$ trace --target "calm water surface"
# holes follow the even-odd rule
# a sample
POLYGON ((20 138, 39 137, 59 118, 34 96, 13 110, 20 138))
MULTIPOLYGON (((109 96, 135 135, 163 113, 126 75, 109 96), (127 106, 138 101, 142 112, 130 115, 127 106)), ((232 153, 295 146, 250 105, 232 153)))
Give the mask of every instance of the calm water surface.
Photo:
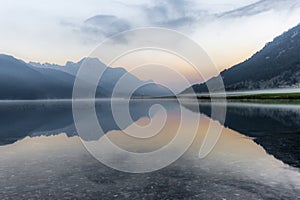
MULTIPOLYGON (((217 116, 211 119, 211 105, 207 103, 200 103, 188 100, 180 104, 176 101, 155 101, 137 100, 130 103, 130 111, 131 117, 137 125, 145 126, 152 120, 161 121, 165 113, 159 111, 149 114, 149 108, 154 104, 161 104, 168 115, 165 125, 158 134, 146 140, 141 140, 130 137, 123 133, 133 128, 133 124, 129 120, 120 128, 114 120, 109 102, 101 101, 96 103, 98 121, 109 139, 122 148, 135 152, 143 152, 152 151, 162 147, 174 137, 179 127, 181 114, 185 119, 181 125, 181 134, 190 134, 193 119, 200 119, 199 126, 194 141, 186 153, 179 159, 167 167, 154 172, 139 174, 133 174, 117 171, 102 164, 92 157, 85 148, 77 134, 73 120, 70 102, 1 102, 0 110, 0 199, 48 199, 55 198, 80 199, 84 198, 91 199, 142 199, 257 199, 300 199, 300 154, 299 150, 300 140, 300 105, 275 105, 236 103, 228 103, 227 108, 227 114, 224 127, 217 143, 211 152, 203 159, 199 159, 199 150, 204 140, 210 121, 215 129, 222 127, 217 116)), ((117 158, 111 155, 112 160, 123 162, 125 158, 117 158)), ((99 137, 89 142, 100 142, 104 139, 99 137)), ((121 101, 118 106, 124 106, 121 101)))

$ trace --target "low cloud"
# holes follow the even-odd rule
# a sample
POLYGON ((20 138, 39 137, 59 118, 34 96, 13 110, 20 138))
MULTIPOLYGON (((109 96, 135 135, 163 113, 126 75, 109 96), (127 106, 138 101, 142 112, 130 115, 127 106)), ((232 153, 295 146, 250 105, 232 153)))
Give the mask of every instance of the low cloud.
MULTIPOLYGON (((277 12, 293 10, 300 7, 300 1, 288 0, 262 0, 253 2, 244 6, 239 7, 229 11, 227 10, 220 11, 216 13, 207 8, 202 1, 197 2, 189 0, 168 0, 164 1, 156 1, 146 4, 140 4, 132 6, 137 13, 136 17, 129 18, 125 15, 121 16, 109 15, 97 15, 87 19, 80 26, 80 31, 93 38, 97 37, 99 39, 113 35, 132 28, 152 26, 168 28, 184 32, 189 34, 203 25, 232 18, 250 17, 269 11, 273 10, 277 12)), ((125 9, 131 6, 123 5, 125 9)))
POLYGON ((272 11, 283 11, 281 10, 292 11, 300 7, 300 1, 298 0, 277 0, 273 1, 267 0, 262 0, 255 3, 227 12, 221 13, 223 14, 217 15, 220 17, 224 17, 228 18, 229 17, 231 18, 248 17, 260 14, 265 12, 272 11))
MULTIPOLYGON (((190 37, 200 44, 210 55, 217 65, 223 68, 244 60, 247 56, 251 55, 261 48, 267 42, 271 41, 274 37, 278 35, 299 23, 300 0, 225 0, 221 2, 218 0, 171 0, 161 1, 157 0, 149 1, 132 1, 128 2, 108 1, 106 4, 101 0, 102 3, 85 4, 82 6, 89 6, 94 8, 89 10, 84 10, 84 13, 78 12, 81 15, 77 17, 65 17, 60 19, 67 38, 73 43, 77 42, 80 50, 90 48, 98 44, 106 38, 130 29, 146 27, 159 27, 172 29, 183 33, 190 37)), ((118 43, 126 43, 128 39, 122 38, 118 43)))
POLYGON ((195 14, 195 13, 192 8, 193 8, 192 2, 188 2, 183 0, 169 0, 161 2, 157 2, 153 5, 141 6, 140 9, 142 9, 144 14, 145 14, 148 21, 147 23, 151 26, 156 26, 170 28, 175 29, 179 29, 184 27, 191 26, 197 21, 197 15, 198 15, 203 12, 198 10, 198 14, 195 14))
POLYGON ((131 25, 125 20, 112 15, 97 15, 92 17, 85 20, 81 28, 82 31, 86 33, 91 34, 108 37, 116 34, 130 29, 131 25))

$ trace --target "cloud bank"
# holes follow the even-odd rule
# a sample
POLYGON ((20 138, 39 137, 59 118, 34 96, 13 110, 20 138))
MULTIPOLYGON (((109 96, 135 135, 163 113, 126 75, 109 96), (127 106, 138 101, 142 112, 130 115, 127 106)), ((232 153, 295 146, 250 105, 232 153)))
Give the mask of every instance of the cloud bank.
POLYGON ((45 0, 30 0, 26 1, 11 0, 1 4, 0 11, 0 24, 2 28, 0 34, 2 43, 0 49, 1 53, 10 53, 28 61, 45 61, 63 64, 68 60, 76 61, 86 56, 105 38, 133 28, 155 26, 169 28, 182 32, 196 41, 207 51, 220 70, 243 60, 261 48, 274 37, 294 26, 300 22, 300 0, 209 0, 187 0, 145 1, 133 0, 129 1, 91 0, 82 1, 78 0, 71 1, 45 0))

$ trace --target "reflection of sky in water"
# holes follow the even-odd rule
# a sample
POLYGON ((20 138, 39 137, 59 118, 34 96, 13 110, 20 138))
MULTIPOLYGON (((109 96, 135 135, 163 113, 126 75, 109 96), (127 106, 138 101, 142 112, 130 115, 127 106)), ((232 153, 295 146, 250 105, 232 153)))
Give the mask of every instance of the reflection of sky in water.
MULTIPOLYGON (((267 153, 264 149, 250 138, 228 128, 224 128, 218 142, 211 153, 205 159, 198 159, 198 153, 211 119, 198 113, 194 113, 184 108, 184 116, 186 120, 183 125, 184 135, 191 129, 190 119, 201 117, 197 134, 192 145, 182 158, 171 165, 159 171, 143 174, 131 174, 115 171, 99 163, 89 155, 77 136, 67 137, 64 133, 53 136, 28 137, 13 144, 0 147, 0 188, 0 197, 38 198, 40 196, 47 197, 67 197, 72 198, 76 197, 87 198, 91 197, 114 198, 138 198, 142 196, 150 198, 160 198, 164 197, 175 198, 191 197, 198 198, 206 198, 249 199, 266 198, 279 199, 286 198, 295 199, 299 196, 300 182, 300 174, 298 169, 288 166, 267 153)), ((146 140, 133 138, 117 130, 111 130, 107 132, 108 138, 119 146, 130 151, 143 152, 150 151, 160 148, 167 143, 174 137, 180 120, 178 114, 170 109, 166 125, 160 133, 146 140)), ((137 120, 138 125, 149 125, 150 121, 148 117, 142 117, 137 120)), ((163 116, 163 112, 156 112, 151 120, 157 119, 159 122, 163 116)), ((212 126, 220 126, 216 120, 212 126)), ((124 129, 130 130, 133 124, 124 129)))

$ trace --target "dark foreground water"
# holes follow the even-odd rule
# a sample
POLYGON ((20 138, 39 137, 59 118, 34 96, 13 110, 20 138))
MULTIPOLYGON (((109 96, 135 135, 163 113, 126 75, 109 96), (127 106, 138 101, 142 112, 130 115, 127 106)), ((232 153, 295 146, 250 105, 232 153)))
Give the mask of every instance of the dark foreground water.
MULTIPOLYGON (((77 133, 73 120, 70 102, 1 102, 0 110, 0 199, 83 199, 184 199, 300 199, 299 145, 300 141, 300 105, 273 105, 230 103, 227 107, 227 116, 224 124, 225 128, 219 123, 220 119, 216 115, 212 121, 211 116, 210 104, 187 101, 180 105, 177 101, 131 101, 130 106, 131 117, 135 123, 143 126, 148 124, 150 119, 161 121, 165 113, 169 114, 164 127, 157 135, 150 137, 147 141, 132 138, 123 133, 132 129, 133 124, 129 121, 120 128, 115 121, 111 111, 110 103, 105 101, 99 101, 96 106, 99 123, 109 139, 124 149, 136 152, 145 152, 161 148, 174 137, 180 125, 180 134, 190 134, 193 120, 200 119, 199 125, 193 143, 182 157, 167 167, 153 172, 138 174, 122 172, 110 168, 99 162, 87 151, 77 133), (205 140, 209 127, 213 130, 223 128, 213 149, 206 157, 199 159, 199 150, 205 140), (149 114, 149 108, 154 104, 160 104, 165 108, 165 112, 157 111, 149 114), (180 124, 180 117, 184 117, 184 121, 180 124)), ((121 163, 130 158, 116 158, 112 155, 111 159, 121 163)), ((88 142, 101 142, 104 137, 100 137, 88 142)), ((120 101, 119 106, 126 106, 120 101)), ((141 136, 147 132, 140 132, 141 136)))

